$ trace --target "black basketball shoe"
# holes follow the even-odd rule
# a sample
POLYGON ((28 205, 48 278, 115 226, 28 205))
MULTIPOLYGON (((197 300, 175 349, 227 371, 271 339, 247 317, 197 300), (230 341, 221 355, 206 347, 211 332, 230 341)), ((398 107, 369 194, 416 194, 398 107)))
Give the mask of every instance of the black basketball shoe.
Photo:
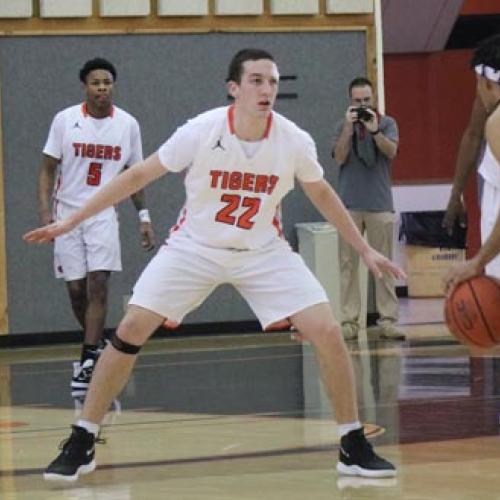
POLYGON ((73 362, 73 374, 71 382, 71 396, 74 398, 78 397, 85 396, 91 381, 92 374, 95 366, 95 360, 91 358, 87 358, 81 365, 80 362, 73 362))
POLYGON ((354 476, 358 476, 375 478, 396 476, 397 472, 394 466, 389 462, 376 454, 364 435, 363 428, 351 431, 341 438, 339 454, 339 460, 337 466, 337 471, 342 474, 354 476))
POLYGON ((80 475, 87 474, 95 470, 96 466, 95 459, 95 436, 80 426, 72 425, 72 433, 68 439, 62 442, 60 447, 62 450, 58 457, 52 461, 44 472, 44 479, 51 481, 60 481, 73 482, 77 480, 80 475))

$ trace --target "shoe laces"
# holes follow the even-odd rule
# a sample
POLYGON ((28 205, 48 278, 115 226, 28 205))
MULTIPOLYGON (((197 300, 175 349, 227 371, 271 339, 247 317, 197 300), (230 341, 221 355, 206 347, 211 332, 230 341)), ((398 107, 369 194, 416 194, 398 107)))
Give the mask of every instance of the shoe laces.
POLYGON ((73 435, 60 442, 59 448, 65 456, 71 456, 78 455, 82 448, 82 444, 78 442, 78 439, 75 439, 73 435))
MULTIPOLYGON (((61 441, 58 447, 64 455, 70 456, 74 455, 78 455, 82 449, 87 449, 87 445, 85 437, 82 435, 79 436, 77 432, 73 430, 72 434, 67 438, 61 441)), ((97 440, 94 441, 97 442, 97 440)))
MULTIPOLYGON (((73 435, 72 433, 72 435, 65 439, 60 442, 58 446, 58 449, 64 451, 62 452, 66 452, 69 447, 70 449, 70 442, 72 441, 73 435)), ((106 444, 107 442, 107 438, 101 437, 101 432, 100 430, 98 434, 95 438, 95 444, 106 444)))

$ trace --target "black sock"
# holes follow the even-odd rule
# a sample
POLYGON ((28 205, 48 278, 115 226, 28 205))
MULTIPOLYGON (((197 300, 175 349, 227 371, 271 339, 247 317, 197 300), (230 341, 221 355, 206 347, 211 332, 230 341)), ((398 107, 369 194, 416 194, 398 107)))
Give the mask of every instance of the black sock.
POLYGON ((88 359, 92 359, 96 362, 98 355, 98 345, 83 344, 81 355, 80 364, 82 364, 88 359))

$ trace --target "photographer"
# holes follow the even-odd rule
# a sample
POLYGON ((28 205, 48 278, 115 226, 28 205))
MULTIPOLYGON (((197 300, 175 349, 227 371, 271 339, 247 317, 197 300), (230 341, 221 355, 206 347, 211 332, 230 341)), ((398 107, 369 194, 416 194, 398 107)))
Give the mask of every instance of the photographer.
MULTIPOLYGON (((339 195, 362 234, 366 231, 368 242, 386 257, 392 258, 393 248, 394 213, 390 173, 391 161, 396 155, 399 141, 397 125, 393 118, 382 115, 374 108, 372 83, 364 77, 357 77, 349 85, 350 104, 345 114, 345 118, 336 124, 333 142, 332 155, 340 168, 339 181, 339 195)), ((341 270, 341 292, 342 330, 345 340, 357 339, 360 324, 361 300, 358 275, 359 259, 356 253, 349 244, 341 239, 339 247, 341 270)), ((404 340, 404 334, 397 328, 398 312, 398 302, 395 292, 394 278, 387 276, 375 280, 376 306, 379 317, 376 331, 382 339, 404 340)))

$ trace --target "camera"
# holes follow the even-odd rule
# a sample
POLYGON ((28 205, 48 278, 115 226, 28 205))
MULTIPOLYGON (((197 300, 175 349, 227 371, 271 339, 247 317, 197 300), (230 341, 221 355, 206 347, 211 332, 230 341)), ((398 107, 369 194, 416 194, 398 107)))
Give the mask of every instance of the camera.
POLYGON ((373 119, 373 115, 368 111, 366 107, 361 106, 361 107, 354 108, 353 111, 357 113, 357 121, 365 121, 367 122, 372 120, 373 119))

